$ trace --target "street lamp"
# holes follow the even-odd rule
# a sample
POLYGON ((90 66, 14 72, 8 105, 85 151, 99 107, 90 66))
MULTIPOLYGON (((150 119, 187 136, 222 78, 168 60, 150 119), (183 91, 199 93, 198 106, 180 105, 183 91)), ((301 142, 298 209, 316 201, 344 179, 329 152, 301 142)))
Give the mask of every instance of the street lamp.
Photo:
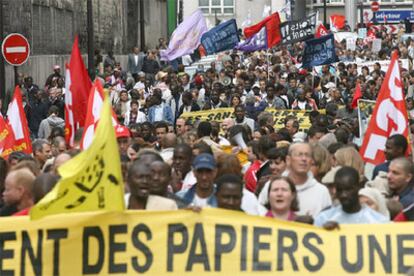
POLYGON ((327 11, 326 0, 323 0, 323 7, 324 21, 324 25, 327 26, 327 11))

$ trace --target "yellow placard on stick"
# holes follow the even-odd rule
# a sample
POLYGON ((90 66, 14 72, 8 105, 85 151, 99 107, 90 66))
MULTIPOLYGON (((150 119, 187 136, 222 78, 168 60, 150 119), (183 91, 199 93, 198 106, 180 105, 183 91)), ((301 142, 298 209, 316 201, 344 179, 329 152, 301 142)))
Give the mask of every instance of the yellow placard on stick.
POLYGON ((330 231, 304 224, 280 221, 275 219, 245 215, 244 213, 219 209, 204 209, 199 213, 188 211, 154 212, 146 211, 102 212, 64 214, 45 217, 41 222, 30 221, 28 217, 12 217, 0 219, 0 275, 82 275, 86 274, 101 275, 133 275, 137 274, 152 275, 297 275, 397 275, 406 273, 414 263, 414 235, 412 231, 413 223, 395 223, 376 225, 341 225, 341 230, 330 231))
POLYGON ((52 190, 31 209, 30 213, 31 219, 38 219, 48 215, 61 213, 90 211, 99 210, 105 210, 110 211, 117 210, 121 211, 125 209, 124 198, 124 186, 122 178, 120 159, 114 128, 112 124, 112 113, 109 101, 109 97, 106 95, 103 105, 100 118, 93 141, 90 147, 64 164, 59 168, 59 172, 61 179, 52 190))

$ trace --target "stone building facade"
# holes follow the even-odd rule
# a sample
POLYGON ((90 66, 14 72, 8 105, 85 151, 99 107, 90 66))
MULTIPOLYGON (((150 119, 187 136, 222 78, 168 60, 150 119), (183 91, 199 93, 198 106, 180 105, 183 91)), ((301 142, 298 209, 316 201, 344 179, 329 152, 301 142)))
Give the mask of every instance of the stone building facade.
MULTIPOLYGON (((53 65, 58 63, 63 69, 64 63, 68 61, 74 37, 77 33, 82 54, 87 54, 87 0, 2 0, 3 6, 3 16, 4 36, 13 32, 21 33, 28 38, 31 48, 31 56, 28 62, 18 70, 26 75, 32 75, 36 83, 43 84, 53 65)), ((130 52, 133 46, 141 46, 140 25, 142 21, 140 17, 140 1, 144 1, 145 46, 151 48, 156 46, 160 37, 167 37, 167 0, 93 0, 94 37, 95 49, 100 49, 102 55, 106 55, 110 49, 123 60, 122 56, 130 52)), ((14 79, 13 68, 6 64, 6 89, 8 90, 13 87, 14 79)))

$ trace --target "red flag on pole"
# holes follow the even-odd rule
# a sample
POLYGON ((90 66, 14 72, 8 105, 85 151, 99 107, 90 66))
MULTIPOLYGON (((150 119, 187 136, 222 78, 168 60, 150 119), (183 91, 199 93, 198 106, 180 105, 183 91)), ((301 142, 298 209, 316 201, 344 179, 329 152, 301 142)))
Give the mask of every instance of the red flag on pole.
POLYGON ((7 118, 15 137, 15 143, 13 149, 15 151, 21 151, 28 154, 32 154, 32 146, 30 137, 30 133, 26 116, 23 107, 21 91, 19 86, 16 86, 12 100, 9 104, 7 114, 7 118))
POLYGON ((280 43, 281 39, 280 26, 280 18, 278 13, 276 12, 266 18, 260 22, 252 26, 248 27, 244 29, 244 34, 246 38, 248 38, 259 32, 262 28, 264 26, 266 27, 267 43, 267 48, 271 48, 279 43, 280 43))
MULTIPOLYGON (((96 80, 93 85, 89 96, 87 108, 87 112, 82 139, 81 141, 80 148, 84 150, 88 148, 92 142, 96 127, 99 120, 104 99, 104 95, 103 88, 99 80, 96 80)), ((117 125, 119 124, 115 114, 112 109, 112 117, 113 125, 117 125)))
POLYGON ((353 97, 351 105, 353 109, 357 108, 358 102, 358 100, 362 98, 362 94, 361 89, 359 81, 356 86, 356 87, 353 97))
POLYGON ((7 159, 11 152, 13 152, 13 147, 15 143, 15 139, 13 131, 8 123, 2 115, 0 112, 0 156, 7 159))
POLYGON ((68 90, 71 95, 72 103, 73 117, 75 125, 78 124, 82 127, 85 122, 86 112, 86 108, 89 94, 92 84, 83 61, 78 45, 78 36, 76 36, 73 44, 71 56, 69 65, 70 79, 70 85, 68 86, 68 90))
MULTIPOLYGON (((387 138, 395 134, 399 134, 403 135, 408 139, 409 130, 408 127, 408 119, 403 90, 403 84, 400 75, 398 60, 398 55, 395 50, 392 54, 392 58, 391 63, 386 74, 379 93, 375 107, 364 138, 363 143, 360 149, 360 154, 365 161, 376 165, 384 162, 385 158, 384 151, 387 138)), ((408 147, 408 154, 411 150, 411 147, 408 147)))

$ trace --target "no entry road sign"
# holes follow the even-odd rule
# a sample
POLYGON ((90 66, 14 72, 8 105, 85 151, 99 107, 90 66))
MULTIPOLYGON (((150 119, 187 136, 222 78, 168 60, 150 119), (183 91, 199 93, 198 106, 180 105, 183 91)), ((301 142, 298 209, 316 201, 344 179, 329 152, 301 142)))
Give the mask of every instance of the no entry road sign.
POLYGON ((4 40, 2 44, 2 54, 4 58, 10 65, 17 66, 24 64, 27 60, 30 54, 30 48, 29 44, 27 40, 23 35, 16 33, 12 33, 7 36, 4 40))

